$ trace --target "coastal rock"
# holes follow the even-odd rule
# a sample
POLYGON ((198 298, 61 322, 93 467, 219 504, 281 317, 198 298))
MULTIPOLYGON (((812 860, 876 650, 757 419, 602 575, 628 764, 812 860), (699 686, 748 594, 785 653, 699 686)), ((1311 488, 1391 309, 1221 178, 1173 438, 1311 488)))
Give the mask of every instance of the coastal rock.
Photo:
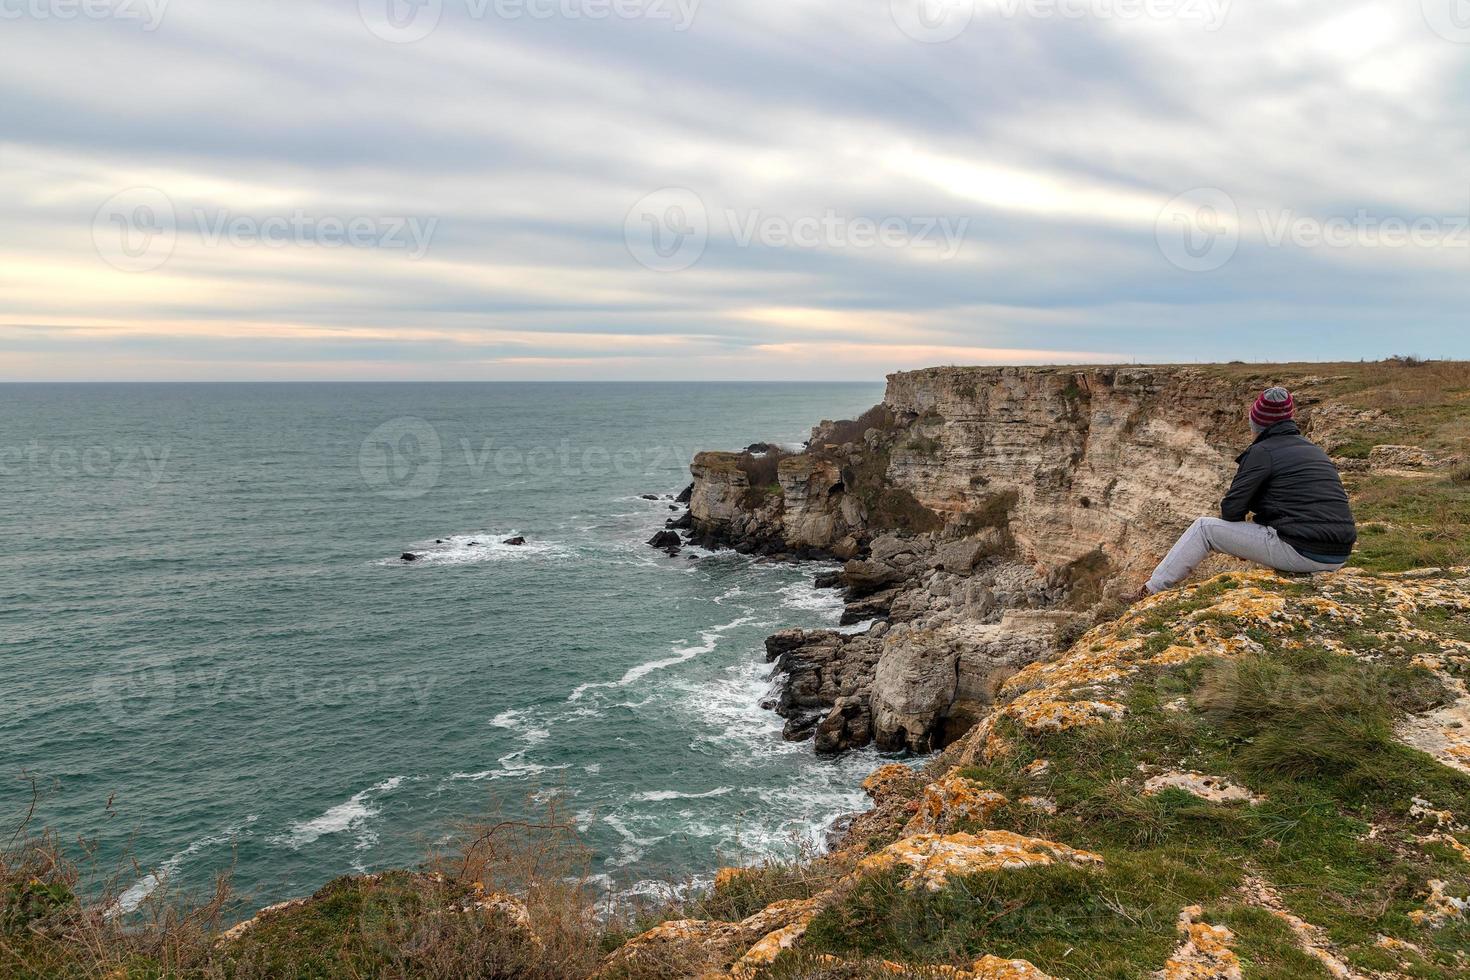
POLYGON ((1003 682, 1025 666, 1053 654, 1053 630, 1040 624, 1012 621, 991 625, 960 621, 932 629, 896 627, 885 637, 882 655, 876 667, 871 696, 875 741, 881 748, 923 751, 944 747, 980 720, 990 709, 1003 682))
POLYGON ((524 546, 526 543, 526 538, 522 536, 514 536, 503 541, 503 544, 511 546, 524 546))
POLYGON ((656 548, 678 550, 682 545, 682 541, 678 534, 670 530, 662 530, 657 532, 648 540, 647 544, 656 548))
POLYGON ((401 554, 401 560, 405 562, 412 562, 416 561, 420 558, 416 553, 406 552, 401 554))
POLYGON ((827 754, 870 742, 870 718, 866 697, 879 651, 879 640, 865 635, 850 635, 828 630, 783 630, 766 639, 767 660, 774 663, 779 680, 779 694, 772 707, 787 721, 782 734, 789 740, 800 740, 819 735, 818 750, 827 754))

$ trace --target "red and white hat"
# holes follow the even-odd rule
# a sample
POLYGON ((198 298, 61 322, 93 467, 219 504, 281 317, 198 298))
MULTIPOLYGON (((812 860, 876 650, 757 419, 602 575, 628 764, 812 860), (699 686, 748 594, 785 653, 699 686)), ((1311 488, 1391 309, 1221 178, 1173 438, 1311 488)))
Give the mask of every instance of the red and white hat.
POLYGON ((1268 428, 1280 422, 1293 419, 1295 410, 1294 401, 1291 394, 1284 388, 1277 386, 1268 389, 1259 396, 1250 410, 1250 420, 1262 428, 1268 428))

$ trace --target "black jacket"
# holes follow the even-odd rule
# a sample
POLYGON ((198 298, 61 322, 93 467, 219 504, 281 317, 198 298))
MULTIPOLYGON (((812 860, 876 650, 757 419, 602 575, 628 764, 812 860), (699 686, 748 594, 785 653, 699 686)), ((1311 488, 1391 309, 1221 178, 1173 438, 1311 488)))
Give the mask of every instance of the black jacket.
POLYGON ((1221 507, 1221 517, 1228 521, 1243 521, 1249 512, 1255 513, 1255 522, 1276 529, 1281 540, 1300 551, 1310 552, 1312 556, 1344 557, 1350 554, 1357 537, 1355 522, 1338 471, 1325 452, 1303 436, 1294 421, 1284 421, 1269 427, 1237 461, 1239 469, 1221 507))

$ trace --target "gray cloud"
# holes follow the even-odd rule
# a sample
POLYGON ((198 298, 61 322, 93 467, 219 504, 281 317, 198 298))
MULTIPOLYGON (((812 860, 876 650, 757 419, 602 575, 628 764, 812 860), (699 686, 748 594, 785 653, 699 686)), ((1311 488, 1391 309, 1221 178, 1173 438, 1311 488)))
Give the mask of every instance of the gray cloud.
POLYGON ((586 17, 600 0, 545 0, 550 17, 472 17, 479 0, 443 0, 438 28, 412 44, 377 38, 354 2, 171 0, 156 31, 128 18, 64 20, 33 16, 48 0, 8 5, 0 83, 17 96, 0 102, 0 378, 93 377, 99 359, 118 377, 865 377, 931 360, 1369 358, 1400 352, 1470 357, 1462 313, 1470 296, 1470 185, 1465 86, 1470 47, 1437 34, 1417 5, 1362 2, 1233 7, 1217 31, 1185 12, 1172 19, 1121 18, 1108 0, 1075 0, 1070 18, 1020 0, 977 0, 973 21, 952 40, 923 44, 897 27, 912 0, 820 2, 623 0, 673 18, 586 17), (678 271, 646 269, 626 237, 685 213, 628 214, 643 197, 669 186, 693 191, 709 232, 697 259, 678 271), (123 230, 103 203, 134 186, 163 191, 172 223, 163 262, 140 272, 119 269, 118 242, 159 249, 160 237, 109 238, 123 230), (1223 190, 1229 214, 1191 210, 1179 239, 1164 207, 1198 187, 1223 190), (422 258, 385 243, 396 220, 434 223, 422 258), (334 224, 359 220, 379 230, 372 243, 330 248, 334 224), (949 256, 923 228, 937 219, 965 229, 949 256), (864 226, 895 225, 895 241, 854 245, 864 226), (296 215, 311 228, 271 242, 265 231, 296 215), (740 229, 775 228, 742 245, 740 229), (1401 243, 1396 224, 1425 233, 1401 243), (1338 221, 1347 238, 1321 242, 1338 221))

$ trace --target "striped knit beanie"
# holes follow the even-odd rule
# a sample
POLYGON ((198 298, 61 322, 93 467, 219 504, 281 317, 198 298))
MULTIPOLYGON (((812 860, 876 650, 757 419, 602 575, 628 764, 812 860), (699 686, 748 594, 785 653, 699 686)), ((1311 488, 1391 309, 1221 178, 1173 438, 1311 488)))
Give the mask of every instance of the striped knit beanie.
POLYGON ((1294 417, 1295 406, 1291 394, 1284 388, 1277 386, 1268 389, 1259 396, 1250 410, 1250 420, 1263 429, 1294 417))

